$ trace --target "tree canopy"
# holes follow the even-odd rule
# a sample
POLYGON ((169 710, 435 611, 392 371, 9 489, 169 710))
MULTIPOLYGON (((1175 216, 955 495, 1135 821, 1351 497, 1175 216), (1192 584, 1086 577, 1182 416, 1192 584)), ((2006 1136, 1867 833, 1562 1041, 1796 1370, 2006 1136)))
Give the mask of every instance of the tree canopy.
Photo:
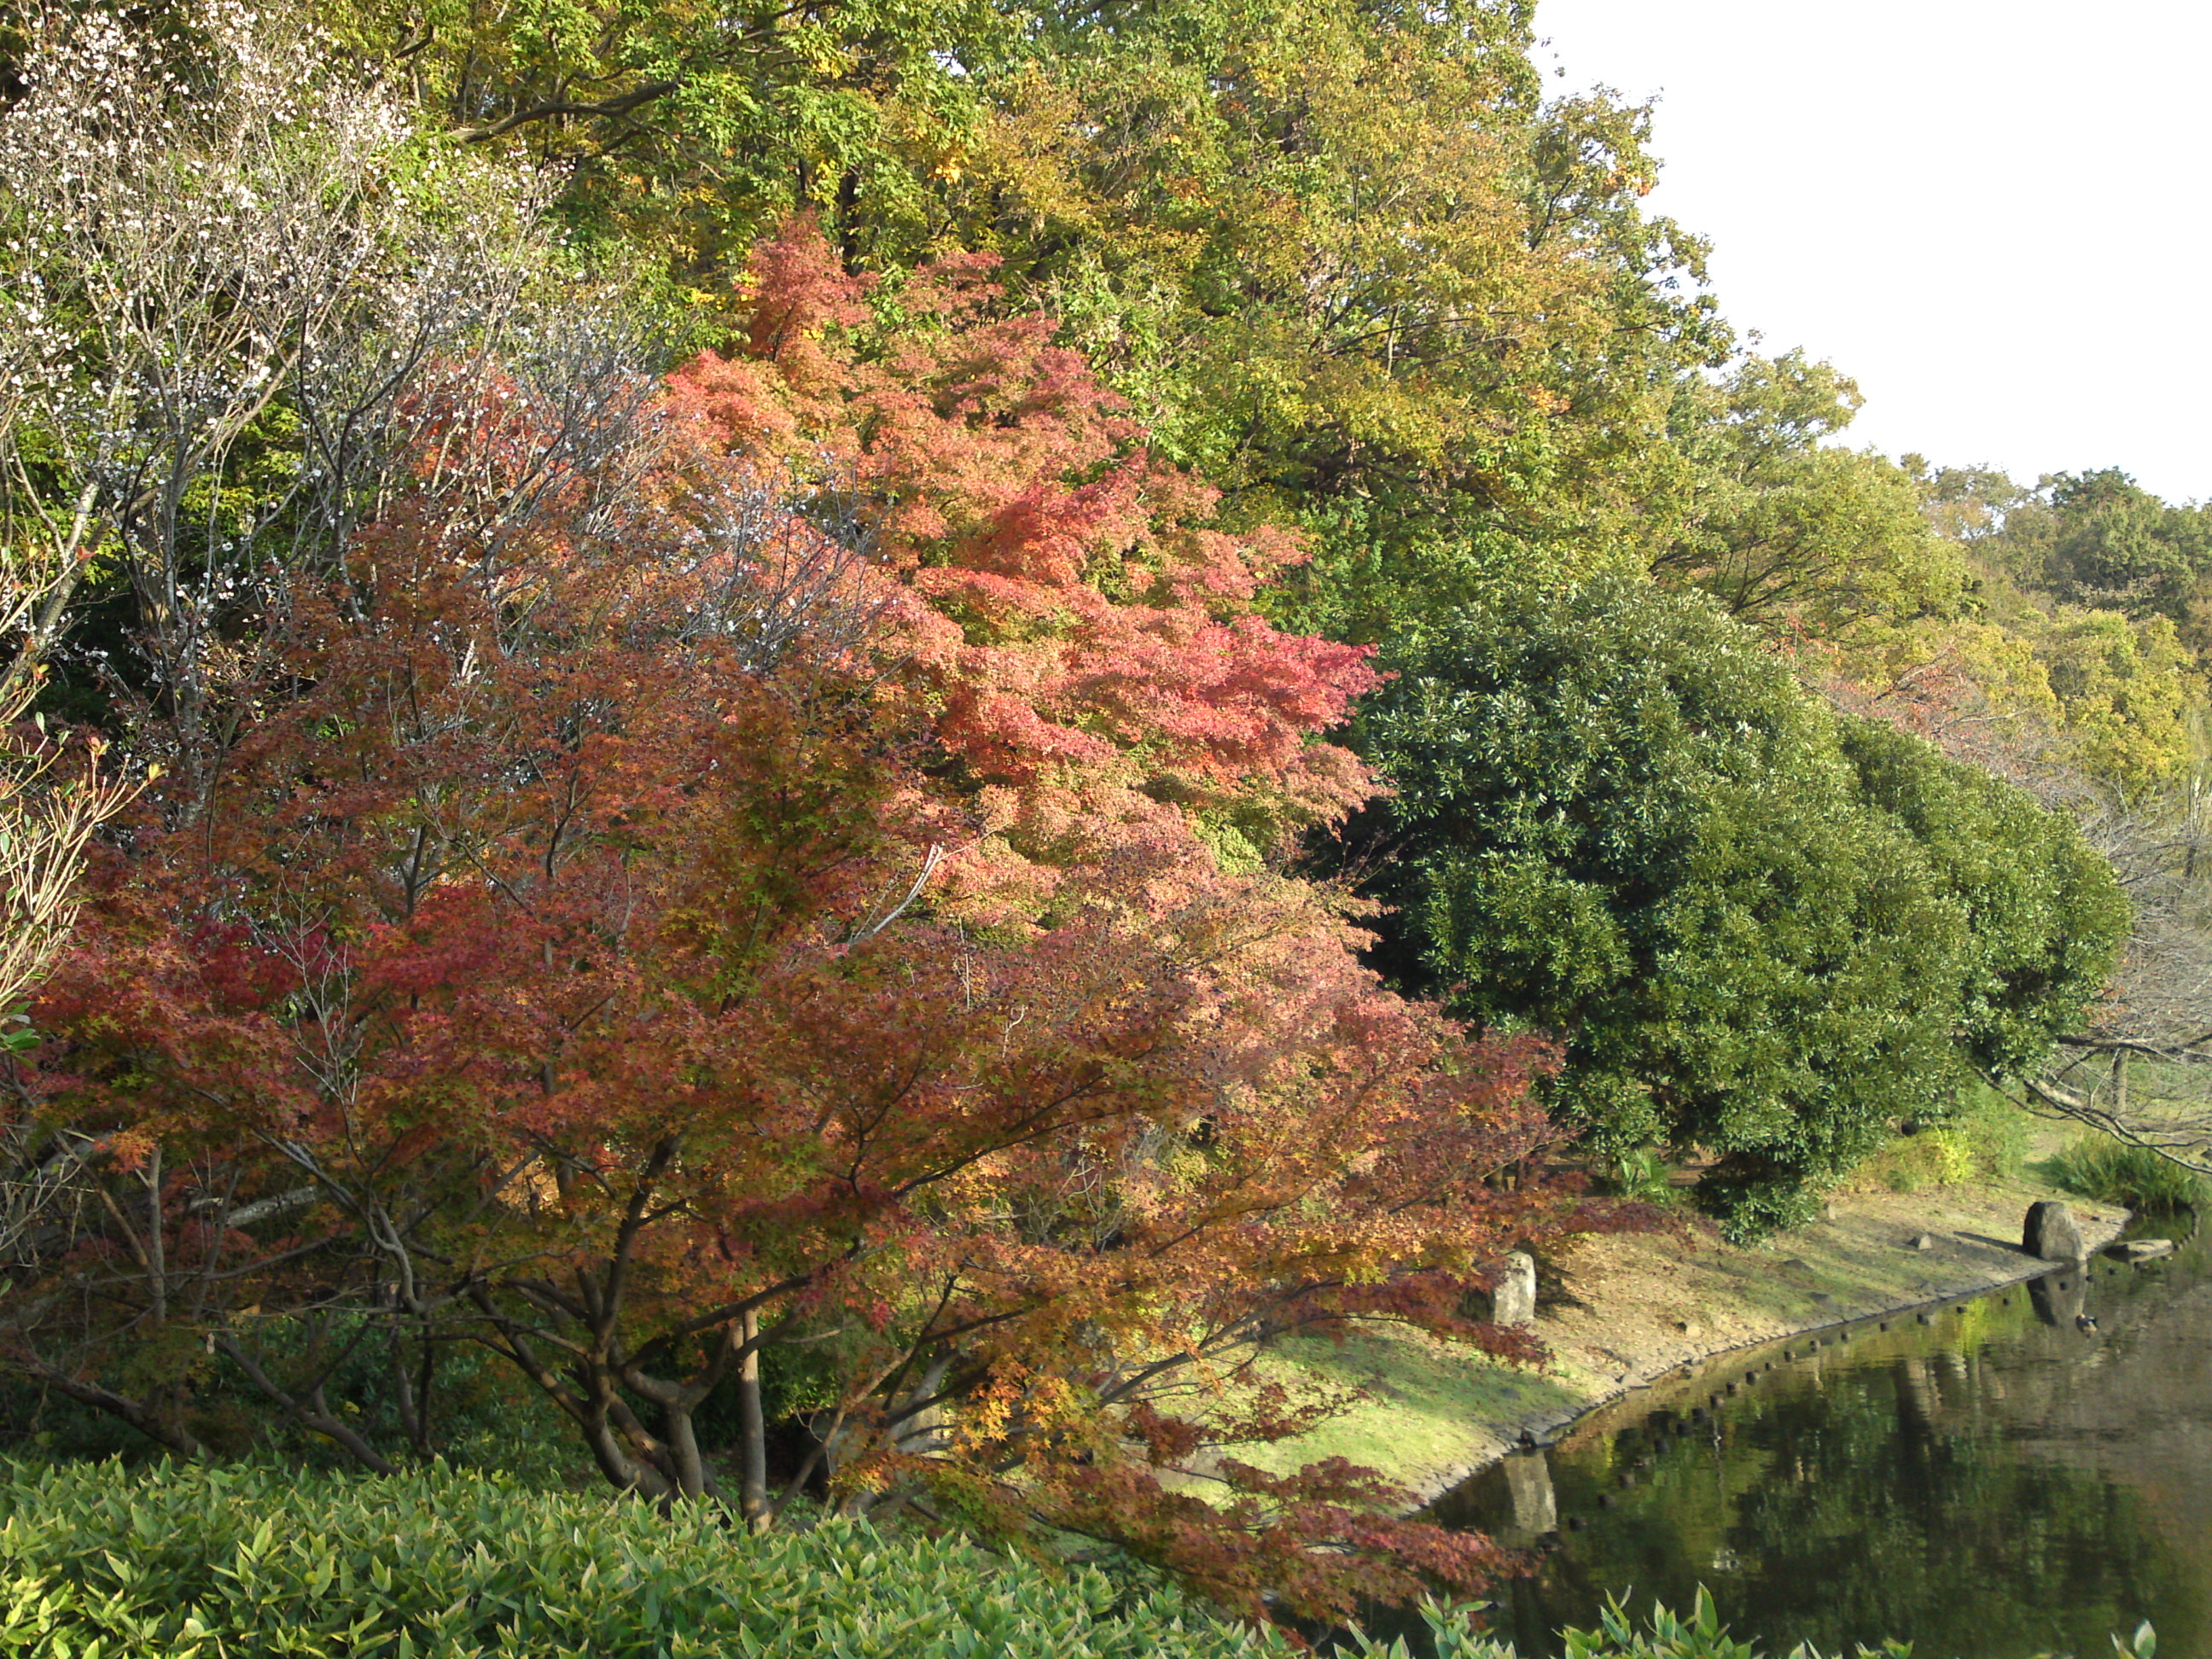
POLYGON ((1486 1545, 1392 1517, 1405 1497, 1337 1462, 1271 1477, 1233 1452, 1310 1426, 1332 1402, 1267 1384, 1251 1362, 1282 1334, 1382 1319, 1524 1358, 1531 1343, 1471 1316, 1505 1251, 1651 1217, 1585 1193, 1607 1159, 1656 1142, 1711 1155, 1700 1192, 1741 1233, 1789 1224, 1901 1120, 1940 1117, 1963 1077, 2029 1075, 2087 1024, 2129 910, 2073 815, 2119 812, 2152 846, 2198 754, 2205 621, 2203 518, 2104 472, 2021 485, 1844 447, 1857 392, 1832 366, 1737 349, 1689 232, 1650 212, 1649 112, 1603 94, 1549 95, 1524 0, 582 0, 555 6, 190 1, 113 13, 57 1, 0 23, 0 506, 9 714, 0 830, 36 866, 7 923, 14 1008, 0 1102, 0 1366, 185 1456, 301 1435, 370 1469, 440 1455, 454 1369, 496 1369, 617 1487, 671 1504, 727 1493, 749 1526, 778 1526, 801 1495, 1034 1541, 1040 1528, 1109 1540, 1255 1615, 1478 1583, 1500 1564, 1486 1545))
POLYGON ((1422 977, 1466 1018, 1561 1032, 1567 1063, 1548 1096, 1613 1154, 1656 1141, 1707 1148, 1721 1160, 1698 1191, 1741 1231, 1790 1224, 1904 1120, 1938 1117, 1967 1066, 2013 1073, 2037 1061, 2101 988, 2127 915, 2110 871, 2072 828, 2007 786, 1943 758, 1918 739, 1834 714, 1807 695, 1754 634, 1699 597, 1668 595, 1628 575, 1607 575, 1558 592, 1510 592, 1453 614, 1387 657, 1395 676, 1360 714, 1362 744, 1395 786, 1379 836, 1396 861, 1384 878, 1414 938, 1422 977))

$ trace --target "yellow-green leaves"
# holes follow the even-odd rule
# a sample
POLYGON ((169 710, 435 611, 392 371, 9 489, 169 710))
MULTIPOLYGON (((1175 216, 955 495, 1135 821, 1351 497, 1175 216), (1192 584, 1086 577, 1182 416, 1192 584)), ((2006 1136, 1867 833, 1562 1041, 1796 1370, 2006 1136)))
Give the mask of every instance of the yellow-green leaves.
POLYGON ((1820 441, 1846 427, 1859 402, 1856 388, 1828 366, 1791 353, 1777 359, 1744 358, 1723 383, 1686 386, 1676 402, 1674 444, 1681 465, 1673 481, 1650 503, 1660 533, 1650 544, 1650 568, 1662 581, 1710 592, 1731 614, 1777 636, 1808 637, 1834 652, 1847 666, 1865 672, 1911 648, 1914 623, 1956 615, 1966 578, 1960 551, 1923 516, 1919 489, 1911 475, 1879 455, 1825 446, 1820 441))

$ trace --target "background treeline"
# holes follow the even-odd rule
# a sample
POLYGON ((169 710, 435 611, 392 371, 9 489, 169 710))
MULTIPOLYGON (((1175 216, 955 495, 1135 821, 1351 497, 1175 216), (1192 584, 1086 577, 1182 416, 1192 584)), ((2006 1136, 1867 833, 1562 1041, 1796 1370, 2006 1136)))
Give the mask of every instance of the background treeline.
POLYGON ((187 1459, 300 1442, 377 1474, 482 1444, 487 1414, 529 1400, 609 1483, 668 1504, 721 1496, 758 1532, 814 1501, 1002 1536, 1102 1540, 1238 1609, 1315 1614, 1498 1569, 1484 1540, 1387 1519, 1400 1496, 1339 1465, 1277 1480, 1234 1458, 1329 1408, 1254 1382, 1243 1362, 1284 1332, 1383 1317, 1514 1353, 1478 1295, 1505 1249, 1642 1218, 1577 1175, 1652 1157, 1699 1164, 1698 1200, 1743 1237, 1790 1224, 1901 1125, 1940 1121, 1977 1076, 2111 1115, 2068 1080, 2075 1056, 2189 1048, 2104 996, 2122 945, 2189 1006, 2201 521, 2105 473, 2026 489, 1837 446, 1856 393, 1827 366, 1740 350, 1705 289, 1697 239, 1640 207, 1655 174, 1640 111, 1543 87, 1527 5, 953 3, 254 9, 212 0, 124 15, 60 5, 10 15, 0 131, 0 453, 10 590, 8 763, 9 1060, 0 1341, 21 1420, 104 1422, 187 1459))

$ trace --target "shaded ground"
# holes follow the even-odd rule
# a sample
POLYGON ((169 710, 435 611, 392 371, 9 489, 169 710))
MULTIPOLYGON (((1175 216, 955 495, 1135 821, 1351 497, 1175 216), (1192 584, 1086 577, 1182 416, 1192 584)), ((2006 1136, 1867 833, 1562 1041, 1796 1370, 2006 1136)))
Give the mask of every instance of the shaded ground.
MULTIPOLYGON (((1692 1237, 1607 1237, 1582 1240, 1542 1273, 1536 1333, 1552 1355, 1542 1370, 1512 1367, 1415 1333, 1381 1330, 1336 1345, 1320 1340, 1288 1343, 1266 1363, 1280 1371, 1365 1393, 1359 1403, 1311 1435, 1240 1456, 1281 1470, 1335 1455, 1378 1469, 1427 1500, 1502 1455, 1525 1431, 1544 1440, 1589 1409, 1686 1365, 1740 1347, 2024 1279, 2041 1267, 2017 1249, 2025 1209, 2037 1199, 2062 1195, 2031 1180, 1978 1187, 1838 1194, 1830 1218, 1749 1249, 1729 1246, 1701 1228, 1692 1237), (1922 1233, 1932 1240, 1927 1250, 1911 1244, 1922 1233)), ((2124 1211, 2068 1197, 2093 1249, 2116 1237, 2126 1220, 2124 1211)))

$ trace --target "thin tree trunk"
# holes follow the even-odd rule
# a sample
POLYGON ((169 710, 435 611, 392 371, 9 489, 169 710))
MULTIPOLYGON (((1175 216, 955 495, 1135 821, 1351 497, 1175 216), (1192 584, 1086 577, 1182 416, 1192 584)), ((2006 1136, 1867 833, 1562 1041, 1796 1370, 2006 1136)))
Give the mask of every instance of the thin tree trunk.
POLYGON ((678 1493, 687 1500, 715 1495, 718 1485, 710 1467, 698 1446, 692 1412, 686 1407, 665 1407, 666 1438, 678 1493))
POLYGON ((162 1205, 162 1170, 161 1146, 157 1141, 149 1150, 145 1177, 149 1192, 147 1263, 151 1324, 158 1327, 166 1322, 167 1306, 164 1225, 162 1205))
POLYGON ((742 1456, 740 1511, 748 1529, 755 1533, 765 1532, 770 1522, 767 1487, 765 1427, 761 1390, 757 1313, 749 1310, 741 1316, 740 1334, 744 1346, 738 1377, 742 1456))
POLYGON ((429 1340, 424 1339, 422 1367, 418 1377, 410 1374, 409 1352, 403 1327, 395 1321, 389 1341, 389 1373, 404 1437, 417 1455, 426 1460, 431 1455, 428 1394, 431 1356, 429 1340))

